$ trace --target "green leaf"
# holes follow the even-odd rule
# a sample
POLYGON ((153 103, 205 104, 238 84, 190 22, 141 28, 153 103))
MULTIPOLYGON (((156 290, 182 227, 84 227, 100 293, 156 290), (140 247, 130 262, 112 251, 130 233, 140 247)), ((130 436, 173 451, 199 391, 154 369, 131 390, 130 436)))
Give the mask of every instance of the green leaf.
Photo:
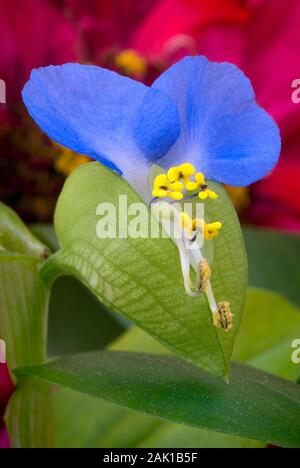
POLYGON ((161 421, 141 413, 133 412, 114 404, 108 403, 92 397, 65 389, 60 389, 53 394, 54 406, 54 423, 55 447, 62 448, 100 448, 115 447, 130 448, 135 447, 156 428, 162 424, 161 421))
POLYGON ((300 245, 300 236, 271 230, 245 229, 244 233, 249 262, 249 278, 250 286, 260 288, 271 290, 285 296, 300 307, 300 271, 299 267, 300 245))
POLYGON ((0 201, 0 245, 6 249, 13 252, 21 253, 38 258, 38 259, 43 260, 49 256, 49 249, 36 238, 34 236, 25 225, 14 211, 2 203, 0 201))
POLYGON ((234 353, 234 359, 241 362, 247 362, 252 366, 269 372, 277 376, 291 380, 296 381, 300 378, 300 366, 293 363, 291 357, 293 351, 292 344, 295 339, 300 338, 300 310, 279 295, 261 290, 253 290, 248 293, 245 312, 243 316, 241 329, 236 342, 234 353))
POLYGON ((135 412, 114 404, 102 401, 96 398, 61 388, 53 393, 54 407, 54 446, 58 448, 131 448, 136 447, 159 448, 204 448, 208 447, 219 448, 264 448, 265 443, 242 438, 226 434, 217 433, 168 422, 141 413, 135 412))
POLYGON ((45 362, 46 354, 46 324, 48 296, 45 287, 38 274, 37 267, 38 259, 20 254, 10 252, 3 250, 0 255, 0 337, 6 342, 7 354, 7 359, 11 370, 17 367, 39 364, 45 362))
POLYGON ((148 437, 144 438, 138 446, 142 448, 226 448, 264 448, 266 444, 263 442, 256 441, 235 436, 229 434, 225 434, 203 430, 165 422, 151 432, 148 437))
POLYGON ((48 261, 42 269, 42 276, 47 285, 60 274, 70 274, 82 281, 107 307, 119 312, 185 359, 218 375, 228 375, 228 362, 239 325, 243 307, 246 283, 246 260, 241 233, 235 212, 222 188, 218 186, 220 198, 216 204, 208 203, 208 215, 224 222, 224 236, 219 238, 214 250, 213 277, 213 286, 216 292, 217 300, 229 300, 232 304, 235 320, 235 328, 232 333, 218 332, 213 325, 211 314, 205 297, 191 298, 184 291, 178 252, 174 243, 169 239, 118 239, 99 239, 96 234, 96 228, 99 218, 96 214, 97 206, 102 202, 109 202, 118 207, 120 194, 128 196, 128 203, 141 202, 140 198, 122 178, 97 163, 93 163, 81 167, 73 173, 67 181, 58 203, 55 218, 56 233, 63 249, 48 261))
MULTIPOLYGON (((60 389, 55 395, 55 432, 56 447, 116 447, 187 448, 214 447, 245 448, 264 447, 264 443, 230 435, 207 431, 157 420, 145 415, 136 413, 106 402, 101 401, 91 397, 64 389, 60 389), (83 429, 79 433, 76 428, 80 425, 83 429)), ((292 380, 297 381, 300 375, 300 366, 293 364, 290 357, 291 353, 291 341, 299 335, 300 317, 299 310, 278 295, 260 290, 248 290, 246 306, 239 335, 235 347, 234 357, 242 362, 248 362, 267 371, 292 380)), ((169 352, 164 346, 136 327, 132 327, 110 346, 110 350, 135 351, 164 354, 169 352)))
POLYGON ((299 386, 245 366, 233 364, 231 384, 227 384, 222 380, 174 357, 118 352, 97 352, 62 359, 47 365, 33 367, 17 371, 17 375, 34 376, 49 382, 119 404, 129 408, 172 421, 206 429, 229 433, 268 442, 286 447, 298 447, 300 443, 300 422, 298 417, 300 409, 300 390, 299 386))

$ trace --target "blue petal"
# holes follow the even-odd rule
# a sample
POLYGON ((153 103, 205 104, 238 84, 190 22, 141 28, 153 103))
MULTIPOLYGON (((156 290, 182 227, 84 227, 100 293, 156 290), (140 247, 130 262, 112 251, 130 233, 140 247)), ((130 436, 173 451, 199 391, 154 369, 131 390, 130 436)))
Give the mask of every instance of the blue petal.
POLYGON ((149 88, 150 91, 147 93, 139 109, 134 128, 134 137, 137 145, 145 156, 152 161, 159 159, 169 151, 180 135, 180 128, 179 115, 176 107, 171 100, 166 94, 159 91, 160 95, 156 96, 153 95, 154 88, 149 88))
POLYGON ((139 189, 146 181, 136 180, 141 172, 145 178, 149 163, 166 153, 175 142, 179 134, 179 122, 176 108, 168 96, 161 92, 118 74, 98 67, 75 64, 67 64, 57 67, 52 66, 34 70, 23 91, 23 98, 30 114, 42 129, 53 139, 79 153, 86 154, 123 174, 134 185, 139 189))
POLYGON ((274 166, 278 160, 281 145, 278 127, 269 115, 256 104, 254 93, 250 82, 237 67, 228 63, 216 63, 210 62, 204 57, 187 57, 169 69, 153 84, 154 88, 161 90, 168 94, 177 106, 179 112, 181 125, 181 136, 168 153, 159 163, 166 167, 185 162, 191 162, 210 179, 237 186, 247 185, 265 176, 274 166))

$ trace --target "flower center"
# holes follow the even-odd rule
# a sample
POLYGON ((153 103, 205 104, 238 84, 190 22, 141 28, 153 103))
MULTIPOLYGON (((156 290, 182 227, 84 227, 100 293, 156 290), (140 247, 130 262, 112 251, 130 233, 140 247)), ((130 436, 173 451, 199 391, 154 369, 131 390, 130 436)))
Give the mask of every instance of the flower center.
POLYGON ((219 197, 215 192, 209 189, 204 176, 201 172, 197 172, 192 164, 186 163, 176 167, 171 167, 166 174, 161 174, 156 177, 154 181, 154 186, 152 192, 153 198, 170 198, 178 201, 183 199, 184 195, 189 196, 189 195, 194 197, 198 196, 201 201, 205 200, 208 198, 215 200, 219 197))

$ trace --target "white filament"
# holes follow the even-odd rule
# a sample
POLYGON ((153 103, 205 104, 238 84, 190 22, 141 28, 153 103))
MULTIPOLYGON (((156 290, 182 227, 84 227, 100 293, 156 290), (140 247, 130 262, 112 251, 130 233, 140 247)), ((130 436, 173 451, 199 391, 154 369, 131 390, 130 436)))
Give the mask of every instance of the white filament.
MULTIPOLYGON (((186 293, 191 297, 196 297, 203 293, 196 287, 199 282, 199 266, 203 258, 202 252, 200 247, 197 243, 197 238, 193 243, 188 237, 185 231, 181 229, 181 222, 180 213, 174 206, 167 203, 164 202, 160 203, 156 203, 152 206, 156 208, 151 212, 155 216, 159 218, 163 227, 166 232, 174 242, 178 248, 184 284, 186 293), (196 284, 193 284, 190 276, 191 268, 196 272, 197 276, 196 284), (178 235, 178 229, 180 229, 180 235, 178 235)), ((218 309, 216 301, 213 292, 212 286, 210 281, 208 281, 205 293, 212 313, 215 313, 218 309)))

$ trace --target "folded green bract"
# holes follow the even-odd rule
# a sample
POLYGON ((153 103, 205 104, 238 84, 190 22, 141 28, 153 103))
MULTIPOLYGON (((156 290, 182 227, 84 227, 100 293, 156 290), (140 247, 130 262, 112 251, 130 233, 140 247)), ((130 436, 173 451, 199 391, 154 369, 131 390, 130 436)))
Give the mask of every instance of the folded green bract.
POLYGON ((97 206, 101 203, 109 202, 118 207, 119 195, 126 195, 129 203, 142 202, 140 198, 122 178, 98 163, 92 163, 81 167, 72 174, 67 181, 58 202, 55 217, 55 228, 62 249, 46 262, 41 272, 46 284, 61 274, 71 274, 84 283, 106 305, 122 314, 180 356, 195 365, 220 376, 228 376, 230 358, 243 311, 247 282, 247 263, 242 234, 235 211, 224 189, 218 184, 210 184, 218 189, 219 199, 206 205, 206 216, 213 219, 217 213, 224 227, 222 234, 214 243, 212 267, 213 272, 212 283, 217 301, 229 300, 235 317, 233 330, 226 334, 223 330, 217 331, 213 324, 211 314, 204 294, 197 298, 192 298, 187 295, 184 289, 177 249, 171 238, 157 239, 153 238, 141 239, 126 238, 100 239, 96 234, 96 228, 99 218, 96 214, 97 206))

